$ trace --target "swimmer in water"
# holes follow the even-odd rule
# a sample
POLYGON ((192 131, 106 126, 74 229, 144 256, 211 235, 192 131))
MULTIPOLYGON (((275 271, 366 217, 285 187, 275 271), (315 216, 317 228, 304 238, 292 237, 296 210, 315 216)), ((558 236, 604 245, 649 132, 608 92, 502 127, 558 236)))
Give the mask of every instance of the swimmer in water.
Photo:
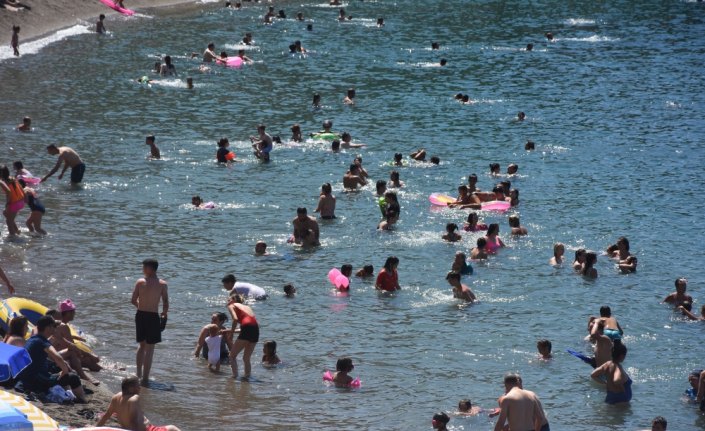
POLYGON ((600 318, 598 318, 604 322, 604 328, 603 333, 613 341, 620 340, 623 335, 623 331, 616 318, 612 316, 610 306, 605 305, 600 308, 600 318))
POLYGON ((279 10, 278 13, 278 18, 281 19, 286 19, 286 14, 284 10, 279 10))
POLYGON ((268 253, 267 252, 267 244, 263 241, 258 241, 255 246, 255 256, 266 256, 270 254, 268 253))
POLYGON ((24 193, 25 201, 30 209, 31 211, 30 215, 25 223, 30 233, 36 232, 42 235, 46 235, 47 233, 41 226, 43 217, 46 211, 46 210, 43 204, 39 199, 37 192, 32 188, 27 186, 23 179, 19 179, 18 182, 22 185, 24 193))
POLYGON ((394 256, 389 256, 386 260, 383 269, 378 274, 375 284, 375 289, 390 292, 401 290, 398 280, 398 271, 399 259, 394 256))
POLYGON ((333 376, 333 382, 336 387, 350 387, 354 379, 349 374, 355 368, 351 359, 352 358, 344 357, 338 359, 336 365, 336 372, 333 376))
POLYGON ((493 254, 497 252, 499 248, 504 248, 505 246, 500 237, 498 236, 499 232, 499 224, 493 223, 488 226, 488 230, 485 238, 486 242, 485 249, 488 253, 493 254))
POLYGON ((278 356, 276 352, 277 347, 277 343, 273 340, 266 340, 263 344, 263 351, 262 364, 266 366, 272 366, 280 364, 282 362, 278 356))
POLYGON ((303 54, 304 54, 308 51, 302 46, 302 44, 300 40, 296 40, 294 43, 295 48, 295 52, 303 54))
POLYGON ((526 116, 526 115, 523 111, 519 111, 517 115, 517 121, 521 122, 525 120, 526 116))
POLYGON ((216 158, 218 163, 227 163, 231 161, 235 161, 235 154, 228 149, 229 145, 229 142, 227 138, 223 137, 217 143, 218 151, 217 149, 216 158))
POLYGON ((582 267, 585 262, 586 255, 587 251, 585 249, 581 248, 575 251, 574 261, 572 266, 574 270, 578 272, 582 270, 582 267))
POLYGON ((254 155, 259 159, 265 162, 270 162, 270 153, 273 148, 273 141, 271 136, 266 133, 266 125, 261 124, 257 127, 258 137, 251 136, 250 139, 252 143, 252 146, 255 150, 254 155))
MULTIPOLYGON (((667 431, 667 421, 664 417, 660 416, 657 416, 657 417, 653 419, 650 431, 667 431)), ((644 431, 648 431, 650 430, 646 430, 644 431)))
POLYGON ((387 182, 387 188, 399 188, 404 187, 404 183, 400 181, 400 176, 399 172, 395 170, 391 172, 390 177, 390 181, 387 182))
POLYGON ((326 183, 322 185, 318 203, 317 207, 314 212, 320 213, 321 219, 328 220, 335 219, 336 197, 332 195, 332 187, 330 183, 326 183))
POLYGON ((350 88, 349 90, 348 88, 346 95, 343 100, 343 104, 348 105, 355 105, 355 100, 356 93, 354 88, 350 88))
POLYGON ((470 232, 486 231, 489 227, 485 224, 479 224, 479 219, 477 213, 471 211, 468 216, 463 228, 465 231, 470 232))
POLYGON ((547 32, 546 31, 545 36, 548 41, 553 41, 554 37, 552 33, 553 32, 547 32))
POLYGON ((675 280, 675 291, 666 296, 662 302, 665 303, 670 304, 676 307, 682 305, 686 302, 693 304, 693 299, 691 295, 686 294, 687 284, 687 279, 683 277, 680 277, 675 280))
POLYGON ((160 159, 160 151, 158 147, 156 146, 155 141, 155 137, 154 135, 150 135, 146 137, 145 144, 149 146, 150 148, 150 158, 153 159, 160 159))
POLYGON ((521 226, 519 216, 513 215, 508 218, 508 222, 511 229, 511 234, 517 236, 523 236, 528 234, 527 228, 521 226))
POLYGON ((161 76, 178 76, 178 74, 175 67, 172 63, 171 60, 171 56, 165 56, 164 59, 164 64, 160 65, 160 72, 159 72, 161 76))
POLYGON ((340 140, 336 139, 334 139, 331 143, 331 151, 335 153, 339 153, 340 151, 340 140))
POLYGON ((307 215, 307 210, 305 207, 297 208, 297 217, 292 222, 293 228, 293 243, 307 247, 314 246, 320 246, 319 237, 320 233, 318 224, 315 218, 307 215))
POLYGON ((472 249, 471 254, 471 260, 483 260, 489 258, 486 251, 486 247, 487 241, 483 236, 477 239, 476 247, 472 249))
POLYGON ((448 431, 447 425, 450 420, 450 418, 447 414, 443 412, 439 412, 434 415, 432 419, 432 426, 434 430, 441 431, 448 431))
POLYGON ((533 45, 532 43, 528 43, 526 46, 526 51, 532 51, 533 49, 533 45))
POLYGON ((384 202, 381 206, 382 211, 384 219, 378 226, 378 230, 390 230, 393 225, 398 221, 400 214, 400 207, 397 196, 396 192, 385 192, 384 197, 384 202))
POLYGON ((445 59, 441 59, 439 64, 441 67, 446 66, 447 62, 447 60, 445 59))
POLYGON ((630 255, 630 247, 629 240, 623 236, 618 239, 616 243, 607 248, 606 253, 612 258, 618 259, 619 261, 626 260, 630 255))
POLYGON ((321 107, 321 98, 320 94, 316 93, 313 96, 312 107, 315 109, 320 109, 321 107))
POLYGON ((215 45, 211 42, 204 51, 203 53, 202 60, 203 63, 210 63, 214 61, 218 58, 219 58, 214 51, 215 49, 215 45))
POLYGON ((196 195, 192 197, 192 205, 197 208, 200 209, 204 208, 203 204, 205 204, 199 195, 196 195))
POLYGON ((449 242, 457 242, 462 240, 462 236, 457 233, 458 228, 457 224, 453 223, 448 223, 446 226, 446 233, 442 237, 443 240, 449 242))
POLYGON ((296 19, 299 21, 304 21, 304 16, 303 12, 298 12, 296 16, 296 19))
POLYGON ((440 48, 440 44, 436 42, 432 42, 431 45, 431 49, 434 50, 439 50, 440 48))
POLYGON ((362 148, 367 146, 363 144, 355 144, 351 143, 352 138, 350 133, 346 132, 343 132, 341 136, 341 147, 346 149, 353 148, 362 148))
POLYGON ((379 197, 383 197, 385 194, 387 190, 387 182, 383 180, 378 180, 376 183, 376 195, 379 197))
POLYGON ((356 164, 351 164, 348 171, 346 173, 343 178, 343 185, 346 190, 356 190, 358 186, 364 186, 368 183, 362 176, 360 172, 360 167, 356 164))
POLYGON ((626 260, 619 260, 618 267, 622 273, 632 273, 636 272, 637 268, 638 260, 636 256, 630 255, 626 260))
POLYGON ((286 297, 291 298, 295 297, 296 291, 296 289, 293 284, 286 284, 283 288, 284 293, 286 297))
POLYGON ((530 151, 535 150, 535 144, 534 142, 529 140, 525 145, 525 149, 526 151, 530 151))
POLYGON ((585 262, 582 267, 580 274, 589 279, 594 279, 598 277, 598 273, 594 266, 597 260, 597 254, 590 251, 585 253, 585 262))
POLYGON ((468 176, 468 185, 467 185, 469 194, 470 193, 472 193, 480 191, 480 190, 477 186, 477 182, 478 180, 477 175, 474 173, 468 176))
POLYGON ((507 168, 507 175, 515 175, 518 171, 518 165, 513 163, 511 164, 509 164, 507 168))
POLYGON ((560 243, 555 243, 553 249, 553 257, 549 260, 549 264, 553 266, 558 266, 563 264, 564 258, 565 248, 564 244, 560 243))
POLYGON ((301 129, 299 124, 294 124, 291 128, 292 136, 290 140, 293 142, 297 142, 298 143, 303 141, 301 129))
POLYGON ((192 77, 187 77, 186 81, 187 85, 187 89, 192 89, 194 88, 193 79, 192 77))
POLYGON ((17 126, 16 130, 20 132, 30 132, 31 130, 31 119, 29 116, 25 116, 22 121, 22 123, 17 126))
POLYGON ((611 354, 611 359, 594 370, 591 375, 592 379, 600 385, 605 385, 607 394, 605 400, 606 404, 615 404, 628 403, 632 397, 632 391, 631 389, 632 381, 622 366, 627 354, 627 348, 620 342, 615 342, 611 354))
POLYGON ((358 270, 355 274, 356 277, 363 278, 369 278, 374 276, 374 269, 373 265, 365 265, 364 267, 358 270))
POLYGON ((476 301, 476 296, 469 287, 461 283, 461 275, 457 272, 452 271, 447 274, 446 279, 452 287, 453 294, 454 298, 461 299, 467 302, 472 303, 476 301))
POLYGON ((99 19, 96 23, 96 33, 101 34, 103 34, 107 32, 106 27, 105 29, 104 23, 105 15, 100 13, 99 18, 99 19))
POLYGON ((542 339, 537 342, 537 348, 539 355, 540 359, 544 360, 548 360, 553 359, 552 353, 552 343, 546 339, 542 339))
POLYGON ((346 14, 345 9, 342 9, 342 7, 339 11, 338 21, 341 22, 346 20, 346 14))
POLYGON ((377 27, 384 27, 385 23, 384 22, 384 18, 381 17, 377 19, 377 27))
POLYGON ((462 185, 458 187, 458 196, 454 202, 448 203, 448 208, 458 208, 462 209, 467 207, 465 206, 473 202, 468 190, 467 186, 462 185))
POLYGON ((412 153, 411 153, 409 157, 417 161, 424 162, 425 162, 426 157, 427 153, 425 149, 420 149, 416 151, 412 153))

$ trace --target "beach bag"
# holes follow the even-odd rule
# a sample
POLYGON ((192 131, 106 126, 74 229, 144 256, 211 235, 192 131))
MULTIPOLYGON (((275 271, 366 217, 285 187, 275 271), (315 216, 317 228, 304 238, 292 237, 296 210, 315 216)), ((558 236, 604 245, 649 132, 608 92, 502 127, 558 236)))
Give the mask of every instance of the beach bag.
POLYGON ((66 390, 59 385, 55 385, 48 391, 47 398, 48 401, 60 404, 64 404, 72 402, 76 399, 75 395, 69 390, 66 390))

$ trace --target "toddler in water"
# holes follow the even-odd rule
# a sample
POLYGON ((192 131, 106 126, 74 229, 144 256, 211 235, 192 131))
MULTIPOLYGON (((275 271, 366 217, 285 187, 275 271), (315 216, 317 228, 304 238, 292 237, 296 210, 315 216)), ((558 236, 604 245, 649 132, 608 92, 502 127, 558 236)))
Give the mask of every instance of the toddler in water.
POLYGON ((458 228, 457 224, 453 223, 448 223, 446 226, 446 234, 442 236, 442 239, 449 242, 456 242, 461 240, 462 236, 457 233, 458 228))
POLYGON ((551 351, 552 351, 552 343, 546 339, 542 339, 537 342, 537 349, 542 360, 549 360, 553 358, 551 351))
POLYGON ((336 218, 335 214, 336 198, 332 194, 332 187, 330 183, 324 183, 321 188, 321 193, 319 198, 318 205, 314 212, 320 213, 321 218, 325 220, 330 220, 336 218))
POLYGON ((433 416, 432 421, 432 425, 433 429, 441 431, 448 431, 447 425, 450 420, 450 418, 447 414, 443 412, 439 412, 433 416))
POLYGON ((46 235, 47 233, 41 226, 43 216, 46 211, 43 203, 39 200, 38 195, 34 189, 27 186, 24 180, 21 179, 17 181, 23 188, 26 202, 31 211, 31 213, 25 223, 31 233, 36 232, 42 235, 46 235))
POLYGON ((332 380, 336 387, 350 387, 354 379, 347 374, 354 369, 354 366, 351 358, 344 357, 337 360, 336 367, 336 372, 334 375, 332 380))
POLYGON ((277 356, 276 351, 277 345, 275 341, 271 340, 266 340, 263 345, 263 351, 262 364, 266 366, 273 366, 281 363, 281 359, 277 356))
POLYGON ((220 328, 216 324, 208 325, 209 336, 205 338, 205 342, 208 347, 208 356, 207 361, 209 370, 216 373, 220 371, 221 353, 221 344, 223 335, 220 328))
POLYGON ((284 286, 283 289, 285 296, 289 298, 293 298, 294 297, 296 293, 296 289, 293 284, 288 284, 284 286))

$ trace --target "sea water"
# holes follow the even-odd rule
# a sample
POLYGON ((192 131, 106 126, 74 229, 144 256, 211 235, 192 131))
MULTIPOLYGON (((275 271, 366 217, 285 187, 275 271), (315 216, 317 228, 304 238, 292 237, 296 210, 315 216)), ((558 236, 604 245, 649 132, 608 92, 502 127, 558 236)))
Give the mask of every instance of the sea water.
MULTIPOLYGON (((37 189, 47 208, 44 224, 48 237, 9 240, 4 226, 0 258, 20 294, 50 305, 69 297, 78 305, 77 323, 97 340, 94 348, 109 363, 134 371, 134 310, 129 300, 144 258, 155 257, 169 286, 171 306, 164 342, 157 347, 152 378, 175 385, 175 392, 143 391, 145 413, 154 423, 173 423, 186 430, 205 429, 428 429, 434 411, 455 411, 460 398, 486 408, 495 408, 505 371, 521 372, 525 387, 538 393, 554 430, 610 430, 646 428, 655 415, 667 416, 670 430, 703 429, 705 419, 681 398, 689 369, 703 366, 702 324, 687 322, 659 301, 673 289, 673 279, 686 276, 698 311, 703 301, 702 251, 704 102, 702 65, 705 10, 702 3, 675 1, 551 2, 377 0, 345 4, 352 21, 337 22, 338 8, 315 2, 277 3, 290 19, 262 25, 266 4, 248 4, 240 11, 222 9, 219 3, 147 12, 130 19, 112 17, 105 22, 111 34, 100 37, 75 28, 58 43, 42 42, 42 48, 0 63, 0 151, 2 164, 20 160, 37 175, 46 174, 56 161, 44 151, 47 144, 67 144, 78 151, 88 166, 83 184, 77 188, 53 178, 37 189), (445 278, 456 251, 469 251, 480 234, 464 233, 462 242, 450 245, 440 240, 447 222, 463 223, 468 211, 431 208, 427 198, 431 192, 452 193, 473 172, 487 191, 499 180, 487 174, 491 162, 519 164, 519 175, 508 179, 522 192, 516 213, 530 232, 525 238, 510 239, 505 215, 482 213, 484 223, 499 223, 507 249, 474 267, 475 274, 465 279, 481 301, 469 307, 453 299, 445 278), (258 365, 262 343, 255 349, 252 382, 212 375, 192 353, 200 329, 214 311, 225 311, 220 278, 231 271, 241 280, 264 286, 270 299, 251 304, 261 325, 261 340, 275 339, 284 365, 272 370, 258 365), (608 303, 622 325, 629 352, 624 365, 635 383, 630 407, 611 407, 604 404, 604 389, 590 382, 590 368, 565 352, 566 347, 585 351, 586 322, 608 303), (291 125, 298 122, 306 135, 319 130, 325 118, 368 148, 331 153, 326 144, 276 145, 269 165, 254 160, 249 139, 260 122, 286 143, 291 125), (565 242, 568 261, 578 247, 601 251, 623 234, 640 260, 637 274, 622 275, 604 254, 598 260, 599 279, 590 282, 574 274, 569 264, 557 269, 548 265, 554 242, 565 242), (401 168, 401 220, 392 232, 376 232, 379 216, 373 182, 389 177, 394 152, 408 154, 421 147, 442 159, 439 167, 416 162, 401 168), (314 210, 321 184, 333 184, 338 220, 321 222, 321 248, 305 252, 286 244, 297 206, 314 210), (401 292, 390 297, 376 294, 372 281, 352 280, 350 296, 334 295, 325 274, 344 263, 380 269, 388 255, 398 256, 401 292), (255 42, 246 52, 256 63, 241 69, 214 67, 204 74, 190 57, 211 42, 233 56, 245 32, 252 32, 255 42), (363 386, 355 391, 325 387, 320 376, 342 356, 351 356, 363 386), (371 184, 355 194, 342 191, 341 178, 357 153, 370 174, 371 184), (180 77, 156 79, 150 87, 136 83, 164 55, 171 55, 180 77), (215 163, 216 140, 227 136, 240 162, 226 168, 215 163), (536 360, 536 340, 551 339, 555 358, 547 363, 536 360), (163 160, 150 162, 144 136, 155 133, 163 160), (195 211, 188 202, 196 194, 218 206, 214 211, 195 211), (25 114, 33 118, 34 132, 20 135, 12 130, 25 114), (340 103, 349 86, 358 90, 355 107, 340 103), (289 56, 288 46, 298 39, 310 54, 289 56), (254 257, 254 243, 266 240, 271 256, 254 257), (281 287, 290 282, 298 288, 296 299, 284 299, 281 287), (456 93, 468 94, 474 103, 463 106, 452 99, 456 93), (323 109, 311 110, 311 97, 316 92, 322 95, 323 109), (536 142, 536 151, 523 151, 526 140, 536 142), (185 89, 186 76, 194 77, 195 89, 185 89), (556 37, 550 44, 542 35, 548 30, 556 37), (528 115, 524 122, 514 121, 520 110, 528 115), (449 59, 446 67, 431 67, 443 58, 449 59), (291 20, 301 10, 307 22, 291 20), (377 17, 385 17, 385 27, 375 27, 377 17), (440 51, 430 50, 432 40, 441 43, 440 51)), ((492 430, 492 419, 453 417, 451 430, 492 430)), ((122 374, 103 373, 114 388, 122 374)))

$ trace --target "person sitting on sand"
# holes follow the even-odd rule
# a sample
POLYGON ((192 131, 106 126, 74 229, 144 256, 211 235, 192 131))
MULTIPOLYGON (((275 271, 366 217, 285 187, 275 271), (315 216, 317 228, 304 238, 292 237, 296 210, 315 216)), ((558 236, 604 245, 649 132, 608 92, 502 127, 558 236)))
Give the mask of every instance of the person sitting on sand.
POLYGON ((76 398, 77 402, 86 403, 85 394, 79 376, 72 372, 69 365, 55 349, 48 340, 54 335, 57 324, 51 316, 43 316, 38 319, 35 328, 37 332, 26 341, 25 348, 31 360, 30 365, 23 369, 17 377, 18 381, 22 382, 25 392, 47 393, 53 386, 70 387, 76 398), (48 365, 51 360, 62 372, 55 374, 50 374, 48 365))
POLYGON ((477 239, 476 247, 472 249, 471 254, 471 260, 483 260, 488 258, 488 255, 486 251, 486 247, 487 241, 484 236, 477 239))
POLYGON ((448 223, 446 226, 446 233, 442 237, 443 240, 449 242, 456 242, 462 240, 462 236, 461 235, 457 233, 458 228, 457 224, 453 223, 448 223))
POLYGON ((335 214, 336 200, 335 196, 332 195, 332 187, 330 183, 324 183, 321 188, 321 193, 319 198, 318 205, 314 212, 320 213, 321 219, 328 220, 334 219, 336 218, 335 214))
POLYGON ((591 375, 592 379, 599 384, 606 386, 606 392, 605 403, 612 404, 628 403, 632 397, 632 391, 631 389, 632 381, 624 369, 621 363, 625 360, 627 353, 627 348, 619 341, 614 343, 611 354, 611 360, 605 363, 594 370, 591 375))
POLYGON ((266 340, 263 344, 263 355, 261 363, 265 366, 272 366, 280 364, 282 362, 276 353, 277 345, 276 341, 272 340, 266 340))
POLYGON ((521 236, 529 234, 525 227, 521 226, 519 216, 513 215, 508 218, 508 222, 511 229, 511 234, 517 236, 521 236))
POLYGON ((467 302, 471 303, 476 301, 476 297, 470 288, 466 285, 461 283, 461 276, 459 272, 452 271, 447 274, 446 279, 448 283, 452 286, 452 290, 454 298, 461 299, 467 302))
POLYGON ((158 147, 157 147, 155 143, 155 139, 156 139, 154 135, 150 135, 146 137, 145 144, 150 147, 150 158, 153 159, 160 159, 160 151, 158 147))
POLYGON ((690 320, 699 321, 705 321, 705 303, 700 310, 701 316, 698 316, 692 313, 692 305, 688 302, 684 302, 683 304, 677 307, 678 312, 679 311, 690 320))
POLYGON ((565 246, 561 243, 555 243, 553 249, 553 257, 549 260, 549 264, 555 266, 561 265, 564 260, 565 246))
POLYGON ((100 13, 99 18, 99 19, 96 23, 96 33, 101 34, 103 34, 107 32, 106 27, 105 29, 104 23, 105 15, 100 13))
POLYGON ((144 415, 141 405, 139 396, 141 389, 139 378, 135 376, 124 377, 121 383, 121 391, 113 396, 107 410, 101 417, 95 426, 102 428, 113 415, 122 428, 131 431, 181 431, 174 425, 156 426, 151 424, 144 415))
POLYGON ((294 228, 292 238, 288 241, 303 246, 320 246, 319 237, 320 233, 318 224, 315 218, 307 215, 307 210, 305 207, 297 208, 297 217, 291 222, 294 228))
POLYGON ((369 278, 374 276, 374 269, 373 265, 365 265, 364 267, 358 270, 355 274, 356 277, 365 278, 369 278))
POLYGON ((22 132, 30 132, 31 130, 31 119, 29 116, 25 116, 22 121, 22 123, 17 126, 15 130, 22 132))
POLYGON ((368 183, 362 176, 360 171, 360 167, 356 164, 351 164, 348 171, 345 174, 343 178, 343 185, 346 190, 356 190, 359 185, 364 186, 368 183))
POLYGON ((451 271, 458 272, 461 276, 466 275, 472 275, 474 271, 473 267, 468 263, 466 254, 461 251, 457 251, 455 255, 454 260, 452 264, 451 271))
POLYGON ((263 241, 258 241, 255 245, 255 256, 268 256, 269 254, 267 251, 267 244, 263 241))
POLYGON ((252 136, 250 138, 252 146, 255 150, 254 155, 259 159, 266 162, 270 161, 270 153, 273 148, 273 141, 271 136, 265 132, 266 128, 265 124, 261 124, 257 127, 258 137, 252 136))
POLYGON ((301 129, 299 124, 295 124, 291 127, 292 137, 289 139, 293 142, 294 142, 298 143, 303 141, 301 129))
POLYGON ((77 335, 73 335, 69 323, 75 319, 76 308, 73 302, 69 299, 63 301, 59 304, 60 320, 54 334, 51 338, 50 341, 54 347, 76 372, 82 380, 86 380, 96 385, 100 383, 98 380, 91 378, 83 371, 83 367, 95 372, 99 371, 103 368, 99 365, 100 358, 92 353, 82 351, 75 343, 76 341, 85 342, 85 339, 77 335))
POLYGON ((470 399, 461 399, 458 404, 458 414, 462 416, 475 416, 481 413, 485 412, 485 410, 478 406, 473 405, 470 399))
MULTIPOLYGON (((203 327, 199 335, 194 353, 194 356, 197 358, 202 355, 202 357, 208 359, 211 353, 211 345, 206 342, 207 337, 210 335, 211 325, 222 330, 226 330, 225 323, 229 320, 226 314, 222 312, 214 312, 211 316, 211 323, 203 327)), ((217 352, 221 360, 227 360, 229 353, 227 346, 226 340, 222 337, 220 345, 215 345, 216 348, 215 352, 217 352)))

